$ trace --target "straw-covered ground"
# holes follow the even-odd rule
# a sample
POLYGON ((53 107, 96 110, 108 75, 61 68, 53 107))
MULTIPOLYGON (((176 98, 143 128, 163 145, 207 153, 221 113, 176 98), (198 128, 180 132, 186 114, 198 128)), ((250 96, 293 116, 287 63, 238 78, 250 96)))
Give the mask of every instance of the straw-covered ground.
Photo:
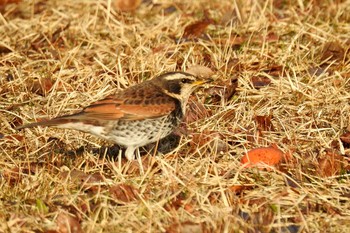
POLYGON ((143 1, 137 9, 121 13, 112 1, 64 0, 37 1, 24 0, 14 4, 2 5, 0 17, 0 121, 1 125, 0 154, 0 232, 305 232, 350 232, 350 179, 349 175, 350 141, 349 127, 350 107, 349 103, 350 77, 350 2, 338 0, 306 1, 166 1, 143 1), (164 72, 178 70, 185 71, 194 66, 205 71, 204 66, 214 71, 215 81, 196 92, 191 99, 187 119, 175 135, 181 135, 180 140, 160 142, 157 154, 150 146, 142 151, 144 172, 139 171, 139 163, 127 162, 112 144, 87 134, 69 130, 40 127, 16 131, 16 126, 77 111, 83 107, 116 91, 146 80, 164 72), (269 169, 243 168, 241 158, 248 150, 274 145, 285 153, 285 160, 269 169))

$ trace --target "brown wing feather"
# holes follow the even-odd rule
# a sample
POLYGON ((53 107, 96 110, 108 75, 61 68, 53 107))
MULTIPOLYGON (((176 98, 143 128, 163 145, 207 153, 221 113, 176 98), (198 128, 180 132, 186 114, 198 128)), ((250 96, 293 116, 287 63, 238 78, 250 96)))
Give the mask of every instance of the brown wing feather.
POLYGON ((109 96, 104 99, 95 102, 85 108, 80 112, 70 115, 61 116, 50 120, 24 125, 17 128, 19 129, 40 126, 56 126, 71 122, 95 122, 107 120, 140 120, 150 118, 157 118, 171 113, 176 107, 175 101, 172 97, 164 95, 160 90, 153 87, 148 86, 148 88, 140 89, 136 86, 134 86, 116 94, 115 96, 109 96), (147 95, 147 99, 143 98, 147 95))
MULTIPOLYGON (((163 101, 163 103, 159 103, 139 104, 132 104, 124 103, 119 99, 113 99, 109 98, 95 103, 85 108, 79 115, 79 117, 84 118, 96 118, 102 120, 115 120, 119 119, 128 120, 139 120, 149 118, 154 118, 163 116, 169 113, 175 109, 175 101, 163 101)), ((155 100, 151 101, 155 103, 155 100)))

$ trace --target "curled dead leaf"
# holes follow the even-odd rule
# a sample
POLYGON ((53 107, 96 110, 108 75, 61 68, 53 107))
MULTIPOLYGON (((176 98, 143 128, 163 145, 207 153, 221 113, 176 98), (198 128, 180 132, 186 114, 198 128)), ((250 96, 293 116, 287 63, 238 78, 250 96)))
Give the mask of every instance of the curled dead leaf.
POLYGON ((238 81, 236 78, 232 78, 232 79, 225 80, 216 82, 215 85, 211 85, 209 88, 205 89, 205 91, 207 94, 211 96, 211 100, 213 103, 217 103, 221 101, 222 100, 226 101, 230 100, 236 91, 236 90, 238 86, 238 81))
POLYGON ((214 22, 212 19, 206 17, 202 20, 195 22, 185 27, 183 37, 185 39, 194 39, 200 37, 204 32, 208 26, 214 22))
POLYGON ((208 67, 200 65, 194 65, 190 67, 186 70, 186 72, 201 78, 206 78, 206 79, 210 78, 214 75, 214 71, 213 71, 208 67))
POLYGON ((276 145, 273 145, 269 147, 263 147, 257 148, 250 150, 247 154, 242 157, 241 162, 242 163, 244 167, 257 167, 262 169, 266 167, 266 165, 269 166, 274 166, 278 164, 283 160, 284 154, 276 145))
POLYGON ((189 99, 187 106, 188 110, 187 109, 184 121, 187 125, 188 124, 198 121, 198 120, 206 118, 210 116, 210 111, 205 108, 203 103, 199 101, 193 96, 192 95, 189 99))
POLYGON ((111 195, 117 203, 122 204, 123 204, 134 201, 139 200, 140 198, 139 190, 138 189, 131 185, 125 184, 117 184, 119 185, 115 185, 109 188, 109 191, 111 195))

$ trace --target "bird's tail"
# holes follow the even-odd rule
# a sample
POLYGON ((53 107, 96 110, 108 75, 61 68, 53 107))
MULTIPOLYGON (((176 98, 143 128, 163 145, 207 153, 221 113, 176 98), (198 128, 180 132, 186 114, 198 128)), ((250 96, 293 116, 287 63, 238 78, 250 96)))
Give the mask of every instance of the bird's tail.
POLYGON ((26 128, 31 128, 39 126, 58 126, 73 122, 77 120, 78 119, 74 119, 73 115, 65 115, 67 116, 63 116, 47 120, 39 121, 41 122, 36 122, 28 124, 22 125, 15 128, 18 130, 20 130, 26 128))

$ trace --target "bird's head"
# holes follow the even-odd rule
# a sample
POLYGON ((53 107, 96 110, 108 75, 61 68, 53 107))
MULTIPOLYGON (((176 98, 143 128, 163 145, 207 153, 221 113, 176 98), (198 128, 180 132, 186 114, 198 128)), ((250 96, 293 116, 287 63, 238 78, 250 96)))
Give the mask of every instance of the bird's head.
POLYGON ((212 81, 212 79, 201 79, 191 74, 183 72, 169 72, 161 75, 154 79, 153 78, 153 82, 162 90, 162 92, 180 101, 183 114, 185 114, 186 105, 191 94, 196 88, 204 84, 212 81))
POLYGON ((191 74, 183 72, 169 72, 161 75, 154 79, 157 85, 161 88, 163 92, 170 96, 179 100, 182 102, 187 102, 188 99, 192 92, 198 87, 202 85, 211 81, 213 80, 209 79, 201 79, 191 74))

